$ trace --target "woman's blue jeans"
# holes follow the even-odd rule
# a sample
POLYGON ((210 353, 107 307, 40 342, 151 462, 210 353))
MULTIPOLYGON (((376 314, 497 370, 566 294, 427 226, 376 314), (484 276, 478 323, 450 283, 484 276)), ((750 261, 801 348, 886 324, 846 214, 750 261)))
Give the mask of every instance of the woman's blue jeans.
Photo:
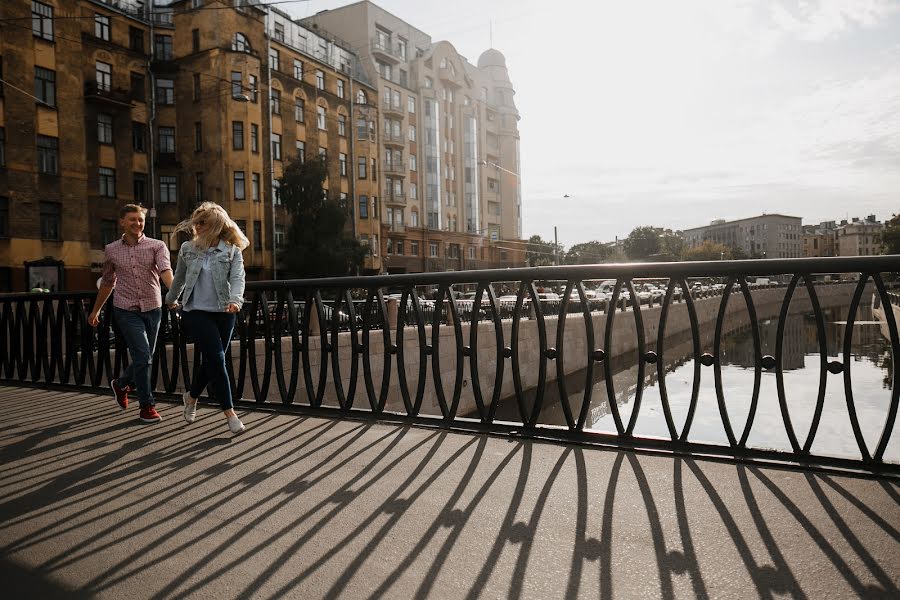
POLYGON ((151 366, 161 319, 161 309, 156 309, 144 312, 114 308, 114 319, 127 345, 131 360, 128 366, 117 380, 122 387, 131 386, 136 388, 140 407, 155 406, 155 401, 152 394, 151 381, 151 366))
POLYGON ((195 371, 189 391, 192 398, 198 398, 209 384, 215 397, 219 400, 222 410, 233 409, 233 404, 231 387, 225 360, 225 349, 230 342, 235 323, 236 314, 230 313, 194 310, 182 312, 182 321, 188 332, 194 339, 194 349, 201 352, 201 368, 195 371))

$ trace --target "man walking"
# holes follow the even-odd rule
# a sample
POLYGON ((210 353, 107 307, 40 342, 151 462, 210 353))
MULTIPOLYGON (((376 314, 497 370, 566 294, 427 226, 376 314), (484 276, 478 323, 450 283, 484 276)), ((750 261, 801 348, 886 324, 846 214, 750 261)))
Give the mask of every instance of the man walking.
POLYGON ((114 319, 126 342, 132 361, 118 379, 111 380, 110 386, 120 407, 125 410, 128 404, 128 392, 136 390, 140 407, 140 420, 145 423, 155 423, 162 419, 156 410, 151 388, 151 365, 161 318, 161 301, 160 279, 167 287, 171 287, 173 275, 171 267, 169 250, 162 241, 145 237, 144 232, 146 209, 136 204, 127 204, 119 210, 119 224, 123 231, 122 237, 106 246, 102 277, 96 300, 87 322, 95 328, 99 323, 99 313, 114 289, 114 319))

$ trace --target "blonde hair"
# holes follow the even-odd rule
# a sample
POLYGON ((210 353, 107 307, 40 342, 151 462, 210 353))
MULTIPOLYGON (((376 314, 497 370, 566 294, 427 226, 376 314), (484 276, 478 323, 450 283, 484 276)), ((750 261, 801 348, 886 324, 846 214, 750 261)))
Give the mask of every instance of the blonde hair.
POLYGON ((174 231, 189 233, 192 237, 192 241, 199 249, 204 250, 217 245, 221 239, 235 246, 242 251, 249 246, 249 241, 239 227, 229 216, 223 207, 213 202, 203 202, 193 212, 191 216, 177 225, 174 231), (208 223, 208 228, 201 236, 197 234, 196 225, 201 222, 208 223))

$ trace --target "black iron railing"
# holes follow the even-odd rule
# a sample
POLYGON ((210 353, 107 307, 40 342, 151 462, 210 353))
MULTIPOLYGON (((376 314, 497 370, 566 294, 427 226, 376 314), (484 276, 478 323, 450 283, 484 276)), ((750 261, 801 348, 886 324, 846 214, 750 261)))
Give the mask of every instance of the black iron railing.
MULTIPOLYGON (((262 406, 371 417, 649 449, 834 466, 898 474, 900 467, 883 459, 893 435, 900 396, 897 360, 891 362, 892 389, 886 392, 883 431, 871 448, 861 431, 852 387, 850 339, 864 293, 875 297, 887 330, 892 358, 900 355, 900 339, 892 306, 900 306, 900 296, 888 290, 900 267, 900 256, 572 266, 249 283, 228 360, 235 394, 262 406), (805 436, 796 430, 785 391, 781 355, 785 340, 784 319, 799 289, 808 299, 817 327, 820 350, 819 384, 813 419, 805 436), (749 412, 743 427, 733 425, 722 384, 721 359, 724 322, 733 296, 742 297, 754 342, 754 379, 749 412), (686 313, 694 371, 690 406, 681 428, 677 427, 670 408, 663 363, 673 307, 678 300, 686 313), (830 375, 839 375, 859 456, 855 460, 812 453, 830 375), (759 399, 761 373, 774 370, 781 417, 791 448, 779 451, 748 446, 759 399), (630 419, 620 415, 613 375, 615 322, 619 319, 633 319, 636 389, 630 419), (712 367, 720 419, 727 438, 727 446, 695 441, 690 435, 703 367, 712 367), (829 360, 819 295, 835 284, 844 285, 850 299, 840 360, 829 360), (635 435, 647 370, 655 369, 669 437, 661 439, 635 435), (774 353, 763 355, 758 329, 757 296, 778 285, 779 321, 774 353), (615 431, 595 432, 588 421, 594 385, 602 369, 615 431), (556 385, 566 425, 553 427, 539 420, 550 385, 556 385), (570 397, 570 361, 581 362, 585 383, 580 403, 570 397), (496 419, 505 384, 510 391, 518 417, 511 422, 496 419), (703 347, 700 332, 702 320, 715 323, 712 347, 703 347), (641 284, 653 281, 663 289, 642 302, 641 284), (656 340, 646 340, 645 315, 652 315, 656 340), (582 356, 573 356, 571 336, 578 335, 582 356), (604 280, 610 296, 591 297, 604 280), (525 365, 521 356, 529 350, 536 364, 525 365), (468 410, 460 410, 463 395, 471 400, 468 410), (752 281, 763 275, 768 283, 756 286, 752 281), (523 342, 526 327, 532 337, 523 342)), ((94 292, 0 295, 0 381, 102 388, 128 363, 123 344, 107 309, 97 329, 86 324, 94 292)), ((157 391, 172 394, 185 388, 200 362, 176 312, 164 311, 152 377, 157 391)))

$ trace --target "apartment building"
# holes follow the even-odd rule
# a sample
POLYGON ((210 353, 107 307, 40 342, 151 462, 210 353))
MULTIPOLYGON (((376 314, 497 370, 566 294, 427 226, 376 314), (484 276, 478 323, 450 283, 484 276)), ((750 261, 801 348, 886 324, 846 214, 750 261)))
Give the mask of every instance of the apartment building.
POLYGON ((835 221, 826 221, 815 225, 803 226, 802 243, 803 257, 830 257, 837 256, 837 251, 835 245, 835 233, 836 225, 835 221))
POLYGON ((759 216, 730 221, 722 220, 714 220, 710 225, 683 230, 683 236, 688 247, 695 247, 708 240, 727 246, 741 248, 747 255, 762 258, 794 258, 802 256, 802 218, 778 214, 764 214, 759 216))
MULTIPOLYGON (((493 48, 483 53, 475 66, 457 52, 449 41, 434 42, 426 33, 371 2, 363 1, 319 13, 301 22, 312 29, 328 31, 351 41, 364 70, 379 90, 381 98, 380 142, 376 164, 381 168, 383 210, 367 216, 379 220, 382 232, 380 248, 387 272, 416 272, 516 266, 524 265, 523 245, 503 242, 521 239, 521 184, 519 172, 518 113, 503 54, 493 48)), ((360 197, 359 212, 364 210, 360 197)))
MULTIPOLYGON (((304 28, 276 10, 251 1, 181 0, 163 8, 138 0, 10 0, 0 4, 0 78, 8 83, 0 86, 0 292, 34 288, 91 289, 99 275, 104 245, 118 236, 117 212, 122 203, 137 202, 149 207, 147 232, 179 248, 172 229, 203 199, 221 203, 241 225, 252 243, 244 254, 249 277, 264 279, 277 274, 276 253, 283 246, 287 220, 276 185, 285 161, 295 156, 324 155, 329 167, 329 194, 350 204, 359 196, 378 197, 377 180, 353 178, 352 166, 377 152, 378 88, 370 86, 355 54, 330 36, 304 28), (363 140, 351 135, 354 129, 367 132, 363 140)), ((381 229, 355 211, 351 226, 357 237, 376 235, 381 229)), ((366 262, 367 272, 383 271, 380 255, 374 253, 366 262)))
POLYGON ((839 256, 861 256, 880 255, 882 252, 880 235, 885 227, 883 223, 876 220, 875 215, 870 215, 863 219, 854 217, 851 221, 843 220, 834 230, 836 248, 839 256))

